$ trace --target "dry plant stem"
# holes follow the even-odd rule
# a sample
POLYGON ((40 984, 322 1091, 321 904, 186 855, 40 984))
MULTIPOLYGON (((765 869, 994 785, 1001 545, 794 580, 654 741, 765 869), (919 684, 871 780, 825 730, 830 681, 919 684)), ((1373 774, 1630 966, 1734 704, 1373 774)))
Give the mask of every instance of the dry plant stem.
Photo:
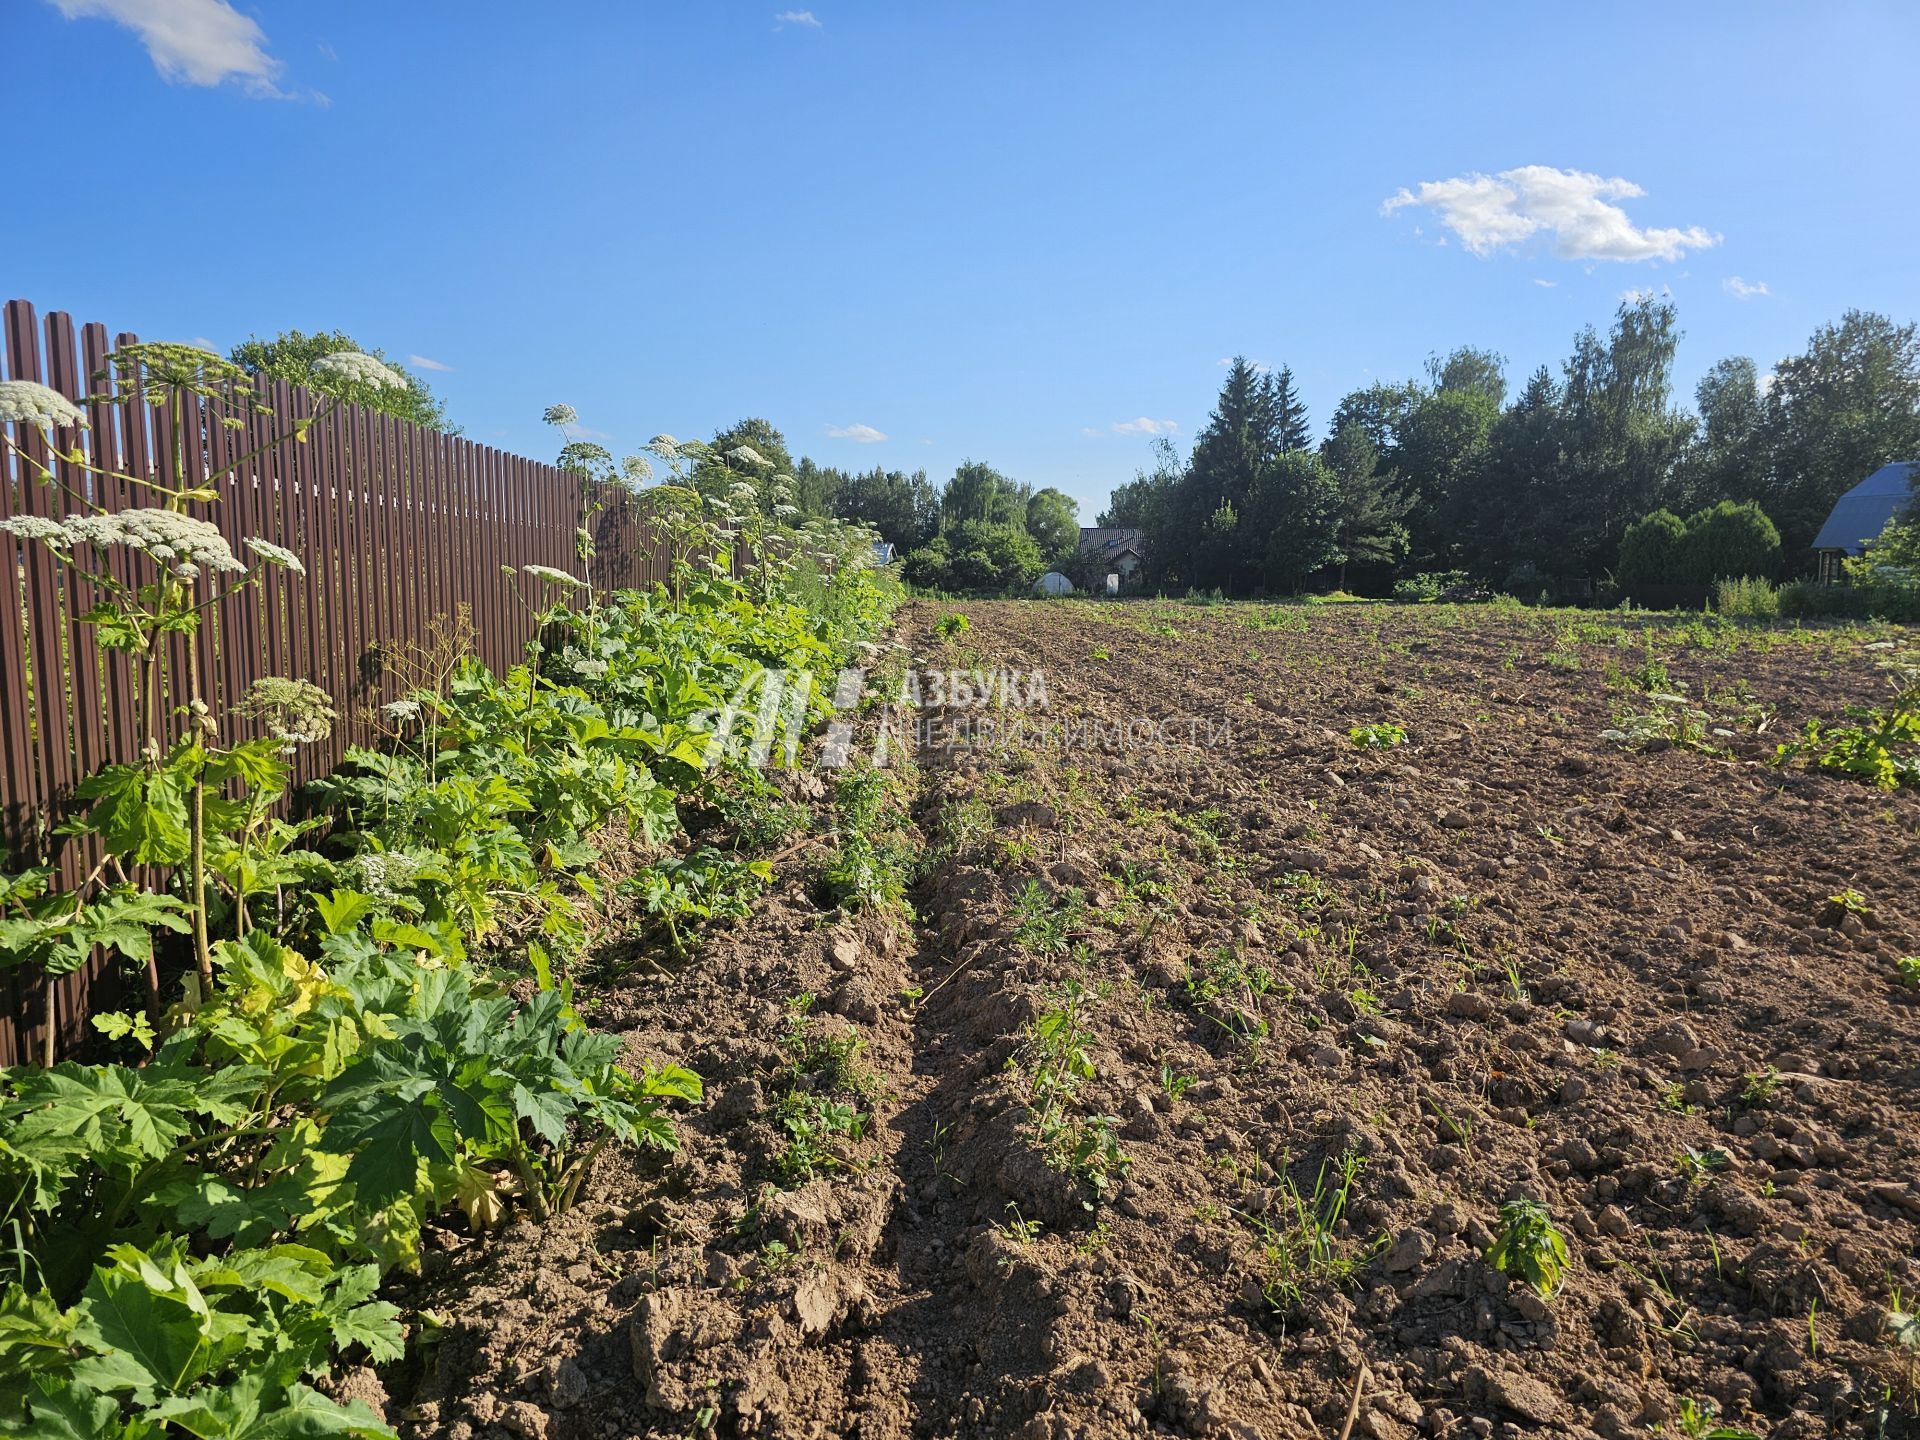
POLYGON ((1337 1440, 1349 1440, 1357 1420, 1367 1380, 1371 1377, 1369 1370, 1363 1360, 1355 1376, 1353 1390, 1344 1424, 1337 1440))

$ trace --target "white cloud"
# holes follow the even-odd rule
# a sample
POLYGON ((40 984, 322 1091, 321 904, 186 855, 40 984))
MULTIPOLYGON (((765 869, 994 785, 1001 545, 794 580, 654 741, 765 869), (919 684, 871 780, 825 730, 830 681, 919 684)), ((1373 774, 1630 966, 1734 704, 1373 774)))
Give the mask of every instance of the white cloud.
POLYGON ((236 79, 250 95, 265 98, 288 98, 275 83, 283 67, 265 48, 266 38, 256 21, 236 11, 226 0, 52 0, 67 19, 103 18, 132 29, 140 38, 161 76, 169 82, 211 87, 236 79))
POLYGON ((870 425, 858 423, 845 426, 826 426, 827 437, 848 440, 858 444, 871 444, 885 441, 889 438, 884 432, 870 425))
POLYGON ((417 368, 439 372, 449 372, 454 368, 442 362, 417 354, 410 354, 407 358, 408 364, 417 368))
POLYGON ((1114 423, 1111 427, 1112 432, 1118 434, 1134 434, 1157 435, 1171 434, 1179 428, 1177 422, 1170 420, 1157 420, 1142 416, 1130 421, 1114 423))
POLYGON ((1534 278, 1532 282, 1535 285, 1544 288, 1555 288, 1558 282, 1552 280, 1540 278, 1534 278))
POLYGON ((1621 291, 1618 298, 1623 302, 1629 304, 1637 304, 1644 300, 1653 299, 1671 299, 1673 293, 1670 287, 1663 285, 1657 290, 1651 287, 1639 288, 1629 288, 1621 291))
POLYGON ((1766 282, 1747 282, 1739 276, 1732 276, 1723 281, 1723 290, 1741 300, 1770 296, 1770 291, 1766 282))
POLYGON ((822 28, 822 22, 809 10, 787 10, 775 15, 776 28, 792 25, 810 28, 822 28))
POLYGON ((1642 187, 1622 178, 1536 165, 1515 168, 1491 176, 1476 172, 1446 180, 1422 182, 1416 190, 1402 189, 1382 204, 1383 215, 1408 207, 1428 207, 1471 253, 1481 256, 1516 247, 1538 235, 1548 236, 1552 253, 1562 259, 1634 262, 1679 259, 1686 251, 1716 245, 1721 237, 1697 226, 1684 228, 1636 227, 1623 209, 1609 201, 1643 196, 1642 187))

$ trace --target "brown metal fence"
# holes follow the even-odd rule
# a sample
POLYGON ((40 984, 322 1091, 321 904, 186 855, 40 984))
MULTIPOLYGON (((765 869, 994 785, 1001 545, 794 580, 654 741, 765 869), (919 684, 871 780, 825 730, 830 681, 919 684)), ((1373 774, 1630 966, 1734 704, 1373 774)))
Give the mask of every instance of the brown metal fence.
MULTIPOLYGON (((232 708, 255 679, 280 675, 311 681, 331 697, 338 719, 328 742, 303 747, 293 759, 295 786, 333 769, 349 746, 375 741, 377 708, 408 688, 409 662, 467 633, 472 652, 499 671, 522 659, 533 619, 503 570, 534 563, 582 575, 578 532, 590 531, 594 553, 584 572, 601 593, 664 579, 666 558, 630 491, 361 408, 340 406, 285 383, 262 381, 259 395, 272 410, 231 431, 217 423, 186 423, 186 473, 205 476, 252 452, 253 457, 224 479, 220 501, 198 512, 219 525, 237 554, 249 535, 281 545, 303 559, 306 575, 269 567, 261 583, 228 593, 197 654, 200 689, 230 740, 259 732, 232 708), (305 442, 268 443, 298 419, 316 417, 305 442)), ((72 812, 74 785, 104 765, 137 757, 133 674, 126 655, 103 650, 80 616, 93 604, 89 584, 41 547, 2 534, 12 623, 0 623, 0 846, 7 868, 53 863, 64 886, 78 885, 100 859, 92 841, 58 836, 54 827, 72 812)), ((79 442, 93 465, 172 482, 175 446, 167 414, 132 397, 111 396, 100 374, 111 351, 136 339, 53 311, 38 319, 31 304, 15 300, 4 305, 4 378, 39 381, 86 405, 90 427, 57 435, 63 449, 79 442)), ((55 984, 50 1015, 39 975, 0 972, 0 1066, 38 1055, 49 1023, 63 1052, 82 1043, 106 970, 98 963, 55 984)), ((78 507, 9 452, 0 479, 0 515, 67 516, 78 507)), ((70 462, 53 462, 63 483, 106 512, 147 504, 138 492, 70 462)), ((176 637, 169 704, 185 699, 186 646, 176 637)), ((16 426, 15 439, 40 462, 49 458, 39 433, 16 426)), ((129 558, 118 549, 108 563, 130 579, 129 558)))

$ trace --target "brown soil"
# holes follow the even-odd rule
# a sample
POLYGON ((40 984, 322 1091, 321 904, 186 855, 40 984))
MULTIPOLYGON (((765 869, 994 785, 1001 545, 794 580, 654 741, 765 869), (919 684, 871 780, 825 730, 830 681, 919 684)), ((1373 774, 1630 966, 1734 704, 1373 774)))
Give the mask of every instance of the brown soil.
MULTIPOLYGON (((594 1023, 624 1032, 630 1060, 677 1059, 707 1080, 671 1160, 605 1158, 576 1210, 483 1239, 441 1233, 427 1272, 397 1297, 447 1323, 421 1361, 351 1378, 412 1435, 610 1440, 642 1435, 1335 1437, 1675 1434, 1682 1401, 1712 1403, 1724 1423, 1784 1437, 1917 1434, 1911 1373, 1885 1327, 1894 1290, 1920 1292, 1920 1005, 1895 983, 1895 960, 1920 948, 1920 799, 1763 762, 1807 718, 1875 697, 1871 642, 1884 636, 1745 637, 1705 648, 1658 621, 1558 636, 1565 615, 1360 607, 967 604, 972 629, 943 641, 932 631, 945 606, 903 613, 901 636, 924 664, 1044 671, 1048 706, 972 746, 920 745, 914 806, 928 858, 913 925, 821 909, 803 848, 752 918, 711 939, 697 961, 603 991, 594 1023), (842 1167, 785 1190, 773 1108, 788 1000, 813 992, 818 1034, 858 1033, 873 1080, 866 1138, 839 1150, 842 1167), (1089 1027, 1094 1075, 1070 1101, 1075 1113, 1118 1117, 1126 1184, 1108 1204, 1047 1163, 1027 1114, 1022 1028, 1076 979, 1098 996, 1089 1027), (1635 697, 1605 679, 1646 659, 1638 626, 1653 623, 1672 674, 1731 731, 1732 757, 1626 751, 1599 735, 1635 697), (1509 1198, 1546 1204, 1572 1251, 1565 1285, 1544 1301, 1486 1262, 1509 1198), (1360 1165, 1345 1210, 1316 1247, 1294 1232, 1318 1179, 1352 1156, 1360 1165), (1018 896, 1035 882, 1066 919, 1050 938, 1020 931, 1018 896), (1363 751, 1349 727, 1393 721, 1406 743, 1363 751), (1240 978, 1195 998, 1195 966, 1240 978), (1866 913, 1835 911, 1827 897, 1851 888, 1866 913)), ((823 829, 831 822, 818 782, 789 777, 823 829)))

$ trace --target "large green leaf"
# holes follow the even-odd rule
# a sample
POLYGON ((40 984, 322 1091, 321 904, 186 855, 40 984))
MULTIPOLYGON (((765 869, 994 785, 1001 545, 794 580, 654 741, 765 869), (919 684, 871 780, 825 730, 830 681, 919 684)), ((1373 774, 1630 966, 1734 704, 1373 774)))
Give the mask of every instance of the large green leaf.
POLYGON ((549 1088, 530 1088, 521 1084, 514 1084, 512 1095, 516 1115, 531 1124, 537 1134, 551 1145, 559 1146, 565 1140, 567 1125, 575 1108, 568 1096, 549 1088))
POLYGON ((349 1437, 353 1440, 393 1440, 394 1434, 358 1401, 344 1406, 298 1383, 283 1387, 268 1374, 252 1371, 226 1386, 211 1386, 155 1407, 153 1413, 201 1440, 328 1440, 332 1437, 349 1437))
POLYGON ((144 863, 181 864, 190 857, 189 809, 190 779, 183 768, 169 764, 165 769, 138 765, 108 766, 76 787, 76 798, 96 802, 87 817, 86 826, 99 833, 109 852, 144 863))
POLYGON ((48 1376, 37 1376, 27 1402, 32 1419, 23 1429, 18 1421, 0 1416, 0 1440, 141 1440, 161 1434, 159 1425, 140 1417, 123 1420, 119 1403, 79 1383, 48 1376))
POLYGON ((214 1240, 232 1239, 243 1245, 255 1245, 275 1234, 292 1229, 296 1220, 314 1207, 299 1182, 286 1176, 254 1189, 237 1188, 218 1176, 198 1174, 179 1179, 154 1194, 155 1202, 172 1208, 176 1222, 184 1227, 203 1230, 214 1240))
POLYGON ((328 934, 339 935, 349 931, 376 909, 376 903, 371 897, 355 891, 336 889, 328 896, 314 895, 312 901, 328 934))
POLYGON ((155 1266, 96 1268, 74 1313, 73 1340, 96 1353, 75 1364, 74 1376, 107 1392, 132 1391, 139 1399, 180 1390, 202 1374, 208 1357, 208 1328, 204 1300, 175 1262, 170 1273, 155 1266))
POLYGON ((331 1293, 321 1310, 330 1327, 335 1346, 344 1349, 355 1344, 364 1346, 373 1360, 382 1362, 401 1358, 405 1351, 404 1331, 399 1323, 400 1308, 390 1303, 371 1299, 379 1284, 379 1268, 374 1265, 364 1265, 341 1271, 331 1293))

